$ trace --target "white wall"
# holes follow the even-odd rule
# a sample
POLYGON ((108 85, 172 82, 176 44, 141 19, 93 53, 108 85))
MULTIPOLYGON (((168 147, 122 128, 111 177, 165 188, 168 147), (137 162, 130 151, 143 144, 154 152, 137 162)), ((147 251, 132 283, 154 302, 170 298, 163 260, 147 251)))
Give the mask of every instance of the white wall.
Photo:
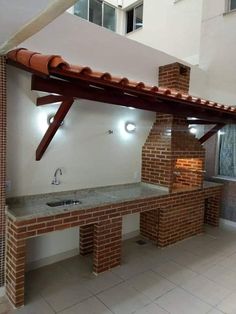
MULTIPOLYGON (((12 183, 12 190, 9 196, 17 196, 116 184, 140 181, 141 159, 141 149, 156 115, 148 111, 132 110, 122 107, 86 101, 76 101, 65 120, 65 124, 57 133, 41 161, 35 161, 35 151, 47 127, 46 122, 48 114, 55 111, 57 105, 46 106, 39 108, 35 106, 35 100, 38 94, 30 89, 30 74, 9 66, 8 71, 8 134, 7 177, 12 183), (119 126, 129 119, 137 123, 137 133, 127 136, 119 126), (60 186, 51 186, 53 173, 57 167, 61 167, 63 171, 62 182, 60 186), (109 128, 115 131, 112 135, 108 135, 109 128)), ((109 71, 114 74, 126 76, 131 79, 139 80, 152 84, 157 84, 158 66, 177 61, 177 59, 163 53, 111 32, 70 14, 66 12, 33 37, 21 45, 34 51, 52 54, 61 54, 67 61, 77 64, 88 65, 96 70, 109 71)), ((29 252, 28 261, 33 262, 49 256, 78 248, 78 232, 72 229, 64 233, 65 239, 61 241, 62 235, 57 233, 29 241, 29 252)), ((204 73, 192 66, 191 92, 196 95, 204 96, 204 73)), ((123 225, 123 233, 129 233, 139 229, 139 215, 125 217, 123 225)))
MULTIPOLYGON (((182 59, 193 64, 198 64, 199 59, 200 37, 201 24, 202 4, 203 0, 184 0, 174 3, 174 0, 144 0, 143 27, 131 33, 127 34, 127 37, 159 50, 163 51, 174 56, 182 59)), ((124 12, 130 5, 138 3, 141 1, 128 0, 124 0, 124 12)), ((125 20, 124 17, 120 19, 119 23, 125 25, 125 20)), ((119 31, 122 31, 122 27, 118 25, 119 31)), ((124 26, 123 28, 123 35, 124 33, 124 26)))
POLYGON ((234 12, 224 15, 225 9, 225 0, 210 0, 204 1, 203 8, 203 16, 201 40, 200 67, 207 71, 208 75, 208 97, 221 102, 236 105, 236 96, 235 89, 236 81, 235 76, 236 60, 235 56, 236 48, 236 39, 235 35, 236 23, 236 13, 234 12))

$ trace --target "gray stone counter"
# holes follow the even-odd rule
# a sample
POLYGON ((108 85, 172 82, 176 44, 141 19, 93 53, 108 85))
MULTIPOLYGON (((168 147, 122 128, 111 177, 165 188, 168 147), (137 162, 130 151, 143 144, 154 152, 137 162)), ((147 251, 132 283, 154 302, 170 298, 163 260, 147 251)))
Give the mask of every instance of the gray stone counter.
MULTIPOLYGON (((39 217, 50 216, 72 211, 98 207, 104 205, 119 203, 123 202, 161 196, 169 195, 168 190, 160 186, 143 183, 135 183, 133 184, 119 185, 87 189, 63 192, 36 195, 12 198, 7 200, 8 207, 7 214, 9 217, 15 221, 26 220, 39 217), (64 199, 77 200, 81 201, 81 204, 71 205, 65 205, 54 207, 49 207, 46 203, 55 201, 66 200, 64 199)), ((204 182, 204 188, 209 188, 221 185, 214 182, 204 182)), ((185 191, 189 191, 194 189, 185 188, 185 191)))

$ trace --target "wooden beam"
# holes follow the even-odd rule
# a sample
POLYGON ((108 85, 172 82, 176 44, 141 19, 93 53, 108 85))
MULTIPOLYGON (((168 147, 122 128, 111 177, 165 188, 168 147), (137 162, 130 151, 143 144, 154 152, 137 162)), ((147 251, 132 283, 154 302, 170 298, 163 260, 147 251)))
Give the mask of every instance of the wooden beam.
POLYGON ((188 124, 203 125, 207 125, 216 124, 216 122, 204 120, 200 119, 196 120, 189 119, 187 120, 188 124))
POLYGON ((184 117, 189 117, 193 116, 202 119, 211 121, 215 123, 236 123, 229 113, 225 113, 214 111, 210 108, 200 108, 194 105, 192 107, 190 104, 181 102, 182 103, 177 102, 178 99, 168 100, 155 95, 147 96, 133 95, 130 93, 126 93, 121 89, 117 90, 117 89, 108 88, 104 89, 100 87, 98 88, 85 83, 66 81, 50 78, 47 79, 33 75, 31 85, 32 90, 36 90, 51 93, 55 93, 63 95, 67 98, 70 97, 85 99, 100 102, 129 107, 156 112, 164 113, 184 117))
POLYGON ((41 159, 43 155, 53 138, 61 124, 72 105, 75 99, 71 98, 70 99, 63 101, 54 117, 54 119, 52 123, 48 128, 36 151, 36 159, 37 161, 41 159))
POLYGON ((226 125, 224 124, 218 124, 216 125, 211 129, 203 136, 199 139, 199 142, 202 144, 208 140, 208 139, 214 135, 221 129, 226 125))
POLYGON ((57 95, 48 95, 46 96, 38 97, 36 101, 36 105, 39 106, 55 103, 61 102, 65 100, 66 100, 65 96, 57 95))

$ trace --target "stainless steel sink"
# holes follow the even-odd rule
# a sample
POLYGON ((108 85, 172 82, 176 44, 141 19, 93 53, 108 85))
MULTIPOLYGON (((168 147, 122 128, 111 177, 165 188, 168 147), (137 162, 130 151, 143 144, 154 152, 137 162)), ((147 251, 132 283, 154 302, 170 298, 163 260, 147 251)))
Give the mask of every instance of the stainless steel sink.
POLYGON ((56 201, 45 203, 50 207, 57 207, 62 206, 77 205, 82 203, 81 201, 77 200, 72 200, 71 199, 67 200, 56 201))

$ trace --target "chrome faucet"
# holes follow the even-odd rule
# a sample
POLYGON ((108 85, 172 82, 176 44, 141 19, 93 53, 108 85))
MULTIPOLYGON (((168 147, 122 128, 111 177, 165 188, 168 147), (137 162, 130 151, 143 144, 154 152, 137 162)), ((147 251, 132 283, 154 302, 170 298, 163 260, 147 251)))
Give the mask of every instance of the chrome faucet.
POLYGON ((54 185, 59 185, 61 183, 59 179, 58 178, 58 172, 61 176, 62 175, 62 171, 61 168, 57 168, 54 174, 53 180, 52 180, 51 184, 54 185))

